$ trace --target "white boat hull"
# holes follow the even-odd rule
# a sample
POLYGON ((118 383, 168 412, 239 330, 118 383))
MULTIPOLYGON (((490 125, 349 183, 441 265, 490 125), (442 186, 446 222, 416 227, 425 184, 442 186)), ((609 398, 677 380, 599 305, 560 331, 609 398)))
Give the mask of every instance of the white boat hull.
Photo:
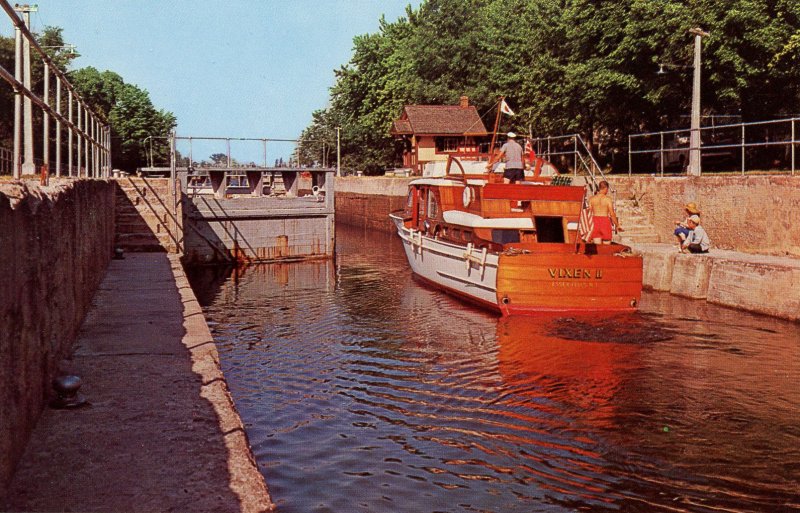
POLYGON ((496 286, 499 254, 476 249, 470 245, 466 247, 439 240, 412 229, 405 227, 401 218, 391 215, 403 244, 408 261, 413 272, 420 277, 449 291, 489 306, 497 307, 496 286))

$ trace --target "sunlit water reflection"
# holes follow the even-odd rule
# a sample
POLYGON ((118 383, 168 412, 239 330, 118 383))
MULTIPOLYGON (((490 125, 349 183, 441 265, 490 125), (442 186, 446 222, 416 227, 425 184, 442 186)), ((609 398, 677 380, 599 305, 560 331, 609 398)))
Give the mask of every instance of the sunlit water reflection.
POLYGON ((223 368, 258 461, 280 512, 446 512, 691 511, 800 511, 800 366, 798 325, 662 294, 644 293, 639 314, 602 319, 502 318, 473 308, 413 280, 396 237, 339 226, 336 261, 253 266, 240 271, 200 269, 189 273, 220 350, 223 368))

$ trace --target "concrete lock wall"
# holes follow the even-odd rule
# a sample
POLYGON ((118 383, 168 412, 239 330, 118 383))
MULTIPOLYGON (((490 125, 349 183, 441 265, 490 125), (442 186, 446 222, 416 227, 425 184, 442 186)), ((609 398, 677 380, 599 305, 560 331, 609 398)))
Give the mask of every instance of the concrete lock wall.
POLYGON ((0 185, 0 324, 0 474, 0 497, 4 496, 15 465, 22 454, 31 432, 47 399, 59 360, 67 355, 111 257, 114 237, 114 185, 106 181, 77 180, 44 187, 27 186, 19 182, 0 185))
POLYGON ((702 212, 702 222, 709 234, 714 248, 775 255, 800 256, 800 176, 775 175, 755 176, 727 176, 705 175, 700 177, 612 177, 608 179, 616 190, 618 199, 636 199, 645 215, 649 220, 660 237, 660 242, 673 243, 672 233, 675 228, 674 222, 685 217, 684 204, 694 201, 702 212))
POLYGON ((403 208, 405 204, 410 178, 368 177, 343 177, 337 178, 336 187, 336 221, 350 225, 394 233, 394 227, 388 217, 389 213, 403 208))
MULTIPOLYGON (((642 212, 664 243, 673 243, 674 222, 686 216, 682 208, 688 202, 696 202, 702 211, 703 223, 712 240, 714 248, 764 254, 800 256, 800 176, 725 176, 705 175, 700 177, 687 177, 613 176, 608 179, 616 190, 618 200, 636 198, 642 212)), ((336 189, 336 214, 338 222, 388 231, 394 231, 387 219, 388 213, 403 207, 410 178, 358 177, 338 178, 336 189)))

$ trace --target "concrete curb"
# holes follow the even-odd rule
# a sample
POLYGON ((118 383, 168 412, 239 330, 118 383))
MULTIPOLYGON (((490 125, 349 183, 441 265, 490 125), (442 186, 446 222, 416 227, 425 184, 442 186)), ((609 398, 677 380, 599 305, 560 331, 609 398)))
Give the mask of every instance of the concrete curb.
POLYGON ((633 244, 634 249, 644 256, 643 284, 647 288, 696 299, 703 299, 711 303, 745 310, 800 322, 800 260, 793 258, 751 254, 725 250, 712 250, 706 254, 680 254, 674 246, 667 244, 633 244))
POLYGON ((184 308, 184 322, 185 334, 181 342, 190 351, 192 362, 192 370, 202 378, 201 396, 210 402, 218 417, 225 444, 229 454, 228 463, 231 490, 239 497, 243 513, 273 511, 274 507, 265 482, 252 453, 245 429, 228 389, 227 384, 219 363, 219 355, 199 304, 185 274, 178 255, 169 255, 172 270, 184 308))

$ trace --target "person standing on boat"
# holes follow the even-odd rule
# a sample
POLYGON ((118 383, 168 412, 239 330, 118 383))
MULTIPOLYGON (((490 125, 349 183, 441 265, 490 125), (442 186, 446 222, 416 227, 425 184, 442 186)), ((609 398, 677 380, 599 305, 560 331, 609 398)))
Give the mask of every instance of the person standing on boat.
POLYGON ((624 231, 621 227, 613 207, 613 202, 608 195, 609 187, 608 182, 604 180, 598 183, 598 192, 589 200, 589 209, 592 211, 594 228, 590 236, 594 244, 610 244, 613 236, 613 227, 618 232, 624 231))
POLYGON ((486 166, 487 170, 491 170, 494 163, 503 159, 505 160, 505 169, 503 175, 504 183, 514 183, 524 180, 524 159, 522 146, 515 140, 517 136, 514 132, 508 132, 507 136, 508 140, 503 145, 498 153, 492 156, 486 166))

